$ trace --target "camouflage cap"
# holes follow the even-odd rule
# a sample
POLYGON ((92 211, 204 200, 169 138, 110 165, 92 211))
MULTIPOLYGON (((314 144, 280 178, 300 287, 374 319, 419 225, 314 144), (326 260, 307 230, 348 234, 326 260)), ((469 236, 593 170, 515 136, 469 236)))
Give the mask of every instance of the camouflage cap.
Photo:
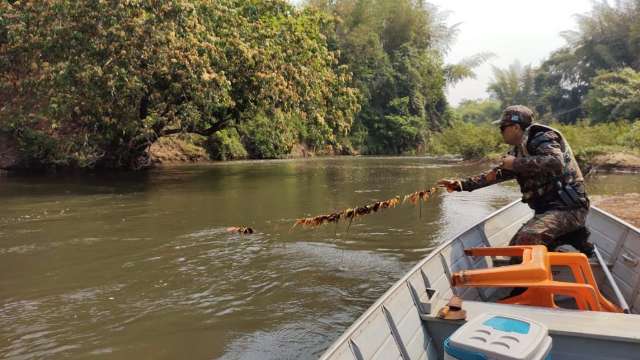
POLYGON ((533 111, 527 107, 522 105, 513 105, 504 109, 500 119, 493 122, 495 124, 520 124, 526 127, 530 125, 533 121, 533 111))

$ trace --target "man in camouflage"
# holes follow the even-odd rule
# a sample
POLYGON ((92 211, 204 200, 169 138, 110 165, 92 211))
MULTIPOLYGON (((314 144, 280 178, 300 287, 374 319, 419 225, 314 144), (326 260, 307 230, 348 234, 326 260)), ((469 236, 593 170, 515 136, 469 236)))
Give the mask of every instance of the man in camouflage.
POLYGON ((523 105, 508 106, 503 112, 499 124, 504 141, 514 147, 503 157, 501 165, 479 175, 459 180, 443 179, 438 183, 449 191, 471 191, 515 178, 523 191, 522 201, 528 204, 535 212, 534 217, 524 224, 511 240, 510 245, 519 245, 542 244, 553 250, 560 245, 568 243, 590 256, 594 248, 586 240, 588 233, 584 225, 589 208, 589 202, 584 185, 583 177, 569 145, 560 132, 550 127, 533 122, 533 112, 523 105))

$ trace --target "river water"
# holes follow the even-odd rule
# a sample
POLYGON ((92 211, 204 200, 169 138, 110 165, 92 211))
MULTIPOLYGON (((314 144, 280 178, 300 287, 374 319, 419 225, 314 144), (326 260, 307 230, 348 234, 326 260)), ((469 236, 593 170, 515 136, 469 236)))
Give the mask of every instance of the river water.
MULTIPOLYGON (((426 188, 440 178, 470 175, 483 169, 479 166, 450 164, 423 158, 378 158, 371 157, 251 162, 237 162, 164 168, 144 173, 30 177, 0 175, 0 357, 13 359, 66 358, 134 359, 316 359, 380 294, 437 245, 520 196, 514 184, 498 185, 471 193, 440 194, 419 208, 407 204, 358 219, 351 224, 326 225, 318 229, 290 229, 295 219, 386 199, 426 188), (249 236, 226 232, 228 226, 250 226, 257 231, 249 236)), ((588 188, 594 194, 640 192, 639 175, 607 175, 589 179, 588 188)))

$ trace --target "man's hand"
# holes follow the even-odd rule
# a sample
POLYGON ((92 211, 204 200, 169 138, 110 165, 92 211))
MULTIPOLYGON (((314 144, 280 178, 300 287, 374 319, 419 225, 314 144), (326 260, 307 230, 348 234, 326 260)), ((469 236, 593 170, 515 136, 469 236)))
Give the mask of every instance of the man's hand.
POLYGON ((514 156, 510 155, 507 155, 503 157, 502 160, 501 168, 507 170, 513 170, 513 165, 516 158, 514 156))
POLYGON ((457 191, 461 191, 461 185, 459 180, 446 179, 442 179, 437 182, 437 186, 444 187, 449 192, 457 191))

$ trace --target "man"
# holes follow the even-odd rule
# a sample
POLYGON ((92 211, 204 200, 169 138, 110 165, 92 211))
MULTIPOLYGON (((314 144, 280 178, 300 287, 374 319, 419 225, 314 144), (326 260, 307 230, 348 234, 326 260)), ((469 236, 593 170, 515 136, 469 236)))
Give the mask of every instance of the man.
POLYGON ((535 216, 522 226, 511 240, 510 245, 545 245, 551 250, 567 242, 590 257, 594 247, 586 241, 589 234, 584 226, 589 207, 589 200, 586 193, 582 175, 569 145, 560 132, 550 127, 533 122, 533 112, 527 107, 520 105, 506 107, 498 121, 503 139, 508 144, 513 145, 512 149, 503 158, 500 166, 476 176, 460 180, 443 179, 437 183, 441 186, 446 187, 448 191, 471 191, 515 178, 519 184, 523 195, 521 199, 535 211, 535 216))

